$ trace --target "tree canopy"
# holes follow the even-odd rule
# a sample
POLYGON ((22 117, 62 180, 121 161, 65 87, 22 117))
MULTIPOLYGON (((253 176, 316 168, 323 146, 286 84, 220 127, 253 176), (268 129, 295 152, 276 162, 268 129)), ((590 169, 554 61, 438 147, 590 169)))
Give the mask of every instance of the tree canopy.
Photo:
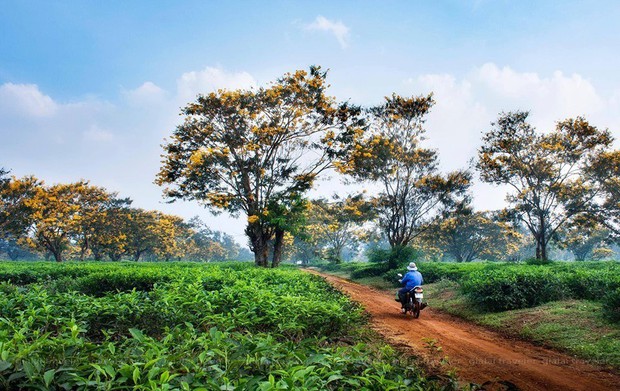
POLYGON ((471 175, 468 171, 457 171, 442 175, 438 167, 439 159, 436 151, 422 147, 424 118, 434 103, 432 96, 402 97, 395 94, 386 98, 384 103, 368 110, 368 129, 345 160, 338 162, 337 166, 340 171, 353 177, 358 181, 376 183, 381 186, 381 193, 374 199, 381 229, 392 247, 407 246, 423 232, 428 223, 438 215, 440 209, 455 202, 456 198, 464 194, 470 183, 471 175))
MULTIPOLYGON (((309 72, 299 71, 285 75, 269 86, 253 90, 219 91, 200 96, 184 108, 185 122, 177 127, 170 141, 164 146, 165 152, 163 164, 157 178, 157 183, 165 187, 164 193, 170 199, 189 199, 198 200, 216 213, 226 211, 234 215, 242 213, 247 217, 246 233, 257 265, 267 266, 268 245, 278 229, 283 236, 282 227, 275 224, 269 214, 278 209, 280 205, 290 205, 312 187, 318 175, 331 166, 333 160, 345 153, 361 124, 358 116, 361 110, 346 103, 339 104, 327 94, 326 72, 317 67, 311 67, 309 72)), ((276 240, 273 253, 277 258, 281 241, 276 240)), ((272 265, 276 266, 279 260, 274 258, 272 265)))
POLYGON ((592 165, 604 153, 609 151, 613 141, 611 134, 606 130, 600 130, 589 124, 584 118, 579 117, 558 122, 554 130, 547 133, 538 133, 532 125, 527 122, 529 112, 516 112, 502 113, 489 132, 483 136, 483 146, 479 149, 477 166, 482 180, 489 183, 509 185, 513 191, 506 197, 514 213, 527 227, 536 242, 536 258, 546 260, 548 244, 560 228, 569 221, 583 214, 598 215, 599 209, 596 199, 602 190, 597 181, 603 181, 607 174, 601 174, 599 178, 592 175, 592 165))

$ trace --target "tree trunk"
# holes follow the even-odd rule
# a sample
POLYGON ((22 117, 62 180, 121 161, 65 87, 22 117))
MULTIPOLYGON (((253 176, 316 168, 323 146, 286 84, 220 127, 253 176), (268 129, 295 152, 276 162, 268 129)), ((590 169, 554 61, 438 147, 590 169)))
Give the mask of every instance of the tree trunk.
POLYGON ((265 269, 268 265, 268 248, 266 244, 263 244, 259 246, 257 245, 253 245, 255 258, 255 265, 261 267, 265 267, 265 269))
POLYGON ((269 248, 268 244, 271 237, 271 234, 268 232, 264 232, 263 228, 260 224, 254 223, 256 224, 249 224, 246 228, 246 233, 250 239, 250 243, 251 249, 254 253, 255 257, 255 265, 261 267, 268 267, 268 256, 269 248))
POLYGON ((62 262, 62 254, 60 250, 53 250, 52 253, 54 257, 56 262, 62 262))
POLYGON ((94 260, 97 261, 101 261, 103 256, 102 252, 101 251, 94 248, 95 249, 91 249, 93 256, 94 260))
POLYGON ((540 222, 540 227, 539 238, 538 242, 539 242, 540 249, 539 258, 537 254, 537 259, 543 260, 544 261, 548 261, 547 254, 546 227, 545 220, 543 216, 539 216, 540 222))
POLYGON ((543 243, 541 245, 541 260, 546 261, 548 260, 547 251, 547 246, 545 242, 543 240, 543 243))
POLYGON ((276 229, 275 233, 275 237, 273 251, 273 256, 272 263, 271 267, 274 268, 278 267, 281 262, 283 242, 284 236, 284 230, 276 229))
POLYGON ((81 247, 80 249, 80 253, 79 260, 84 262, 86 254, 90 246, 89 247, 89 242, 87 238, 84 239, 84 243, 81 247))

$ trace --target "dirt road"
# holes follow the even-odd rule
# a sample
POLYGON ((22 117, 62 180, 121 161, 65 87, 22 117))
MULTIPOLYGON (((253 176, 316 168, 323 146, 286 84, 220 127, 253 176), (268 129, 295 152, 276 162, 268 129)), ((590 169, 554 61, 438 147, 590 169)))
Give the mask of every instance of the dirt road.
POLYGON ((400 315, 400 304, 394 301, 394 296, 337 277, 321 274, 329 282, 347 294, 355 301, 361 303, 370 314, 373 327, 392 343, 412 350, 415 355, 424 357, 427 362, 440 361, 443 356, 447 356, 446 369, 454 369, 461 380, 481 384, 487 382, 508 381, 522 390, 620 390, 620 376, 590 365, 582 360, 521 341, 513 340, 429 308, 423 310, 419 319, 414 319, 400 315))

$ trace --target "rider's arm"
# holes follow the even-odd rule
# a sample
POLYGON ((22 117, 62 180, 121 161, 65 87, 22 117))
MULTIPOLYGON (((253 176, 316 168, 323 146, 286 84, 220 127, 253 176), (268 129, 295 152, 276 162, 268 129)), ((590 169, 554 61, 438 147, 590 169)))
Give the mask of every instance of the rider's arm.
POLYGON ((401 285, 405 286, 409 280, 411 280, 412 277, 411 277, 410 273, 407 273, 403 278, 401 281, 401 285))

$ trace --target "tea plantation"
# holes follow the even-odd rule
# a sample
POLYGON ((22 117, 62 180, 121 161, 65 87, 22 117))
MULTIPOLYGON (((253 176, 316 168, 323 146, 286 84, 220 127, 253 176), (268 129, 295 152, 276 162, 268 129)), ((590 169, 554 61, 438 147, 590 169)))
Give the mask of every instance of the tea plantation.
POLYGON ((189 263, 121 264, 0 263, 0 389, 67 390, 293 390, 352 389, 373 390, 453 388, 449 383, 441 384, 425 380, 410 358, 404 357, 365 330, 366 322, 361 310, 319 278, 294 270, 262 270, 247 264, 210 265, 189 263))
MULTIPOLYGON (((491 312, 528 308, 552 301, 565 299, 590 300, 603 302, 607 317, 613 321, 620 321, 620 262, 554 262, 544 265, 519 264, 492 262, 458 263, 430 262, 419 262, 418 266, 426 284, 447 280, 459 283, 461 293, 467 298, 472 306, 491 312)), ((328 272, 338 272, 345 273, 353 279, 361 279, 380 275, 387 281, 398 287, 396 273, 407 271, 404 266, 398 269, 386 269, 382 264, 364 263, 350 263, 348 264, 322 265, 321 269, 328 272)))

